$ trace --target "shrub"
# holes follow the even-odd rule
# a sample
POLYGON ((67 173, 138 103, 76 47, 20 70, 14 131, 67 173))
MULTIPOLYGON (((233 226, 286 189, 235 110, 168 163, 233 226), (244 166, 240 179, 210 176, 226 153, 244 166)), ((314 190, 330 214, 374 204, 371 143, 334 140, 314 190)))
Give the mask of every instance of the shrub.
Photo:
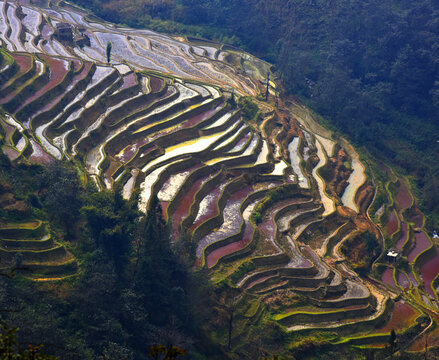
POLYGON ((240 265, 236 272, 233 273, 230 278, 234 283, 240 279, 244 276, 244 274, 248 273, 255 269, 255 265, 251 260, 245 262, 240 265))
POLYGON ((259 110, 258 106, 248 97, 241 97, 239 100, 238 105, 242 112, 242 115, 245 120, 249 121, 253 120, 257 120, 256 116, 257 117, 259 110))
POLYGON ((260 212, 255 212, 251 215, 253 216, 253 221, 257 224, 261 223, 262 219, 262 216, 260 212))

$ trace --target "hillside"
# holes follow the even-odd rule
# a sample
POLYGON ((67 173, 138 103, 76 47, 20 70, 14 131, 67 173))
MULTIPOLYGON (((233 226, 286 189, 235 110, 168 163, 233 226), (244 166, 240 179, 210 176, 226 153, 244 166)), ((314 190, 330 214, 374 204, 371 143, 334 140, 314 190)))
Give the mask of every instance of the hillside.
POLYGON ((216 42, 135 29, 103 21, 84 10, 64 2, 0 1, 1 28, 0 71, 1 176, 0 267, 6 278, 0 300, 8 308, 17 298, 25 310, 8 312, 4 317, 22 328, 30 341, 52 344, 51 350, 62 359, 99 358, 147 359, 149 344, 181 345, 200 358, 254 359, 275 355, 301 358, 349 352, 350 346, 360 359, 368 352, 384 357, 405 350, 416 356, 427 341, 433 353, 439 344, 437 325, 439 306, 437 288, 439 256, 409 179, 362 151, 357 151, 340 133, 326 129, 309 109, 284 90, 285 84, 271 64, 241 50, 216 42), (392 249, 401 255, 393 261, 385 254, 392 249), (42 305, 33 300, 32 293, 41 295, 42 305), (391 341, 392 329, 397 333, 397 343, 391 341), (32 312, 38 321, 30 324, 32 312))
POLYGON ((437 25, 438 3, 431 0, 415 1, 319 1, 253 0, 221 2, 210 0, 134 1, 128 0, 90 1, 74 0, 79 4, 88 7, 105 19, 137 26, 145 26, 173 33, 179 32, 218 40, 243 46, 251 52, 276 64, 288 90, 324 117, 333 128, 347 135, 357 146, 363 146, 384 162, 389 162, 411 176, 418 190, 423 207, 428 213, 429 228, 438 228, 439 165, 436 160, 439 154, 438 134, 439 130, 439 104, 437 94, 439 29, 437 25), (141 10, 142 16, 138 18, 136 10, 141 10))

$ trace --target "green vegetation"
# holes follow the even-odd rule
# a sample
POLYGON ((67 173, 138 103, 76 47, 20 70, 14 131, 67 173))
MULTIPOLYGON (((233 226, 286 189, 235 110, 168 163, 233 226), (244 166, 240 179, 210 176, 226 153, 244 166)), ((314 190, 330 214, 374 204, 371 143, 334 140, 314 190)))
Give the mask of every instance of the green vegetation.
POLYGON ((250 121, 256 121, 258 116, 259 109, 257 105, 253 102, 251 98, 247 97, 241 97, 239 100, 238 105, 242 112, 242 114, 245 120, 250 121))
POLYGON ((111 42, 107 42, 106 49, 107 64, 108 63, 110 63, 111 57, 112 44, 111 42))
POLYGON ((130 248, 130 241, 133 237, 135 232, 136 221, 139 216, 137 209, 137 205, 135 201, 129 202, 124 201, 119 191, 113 193, 107 192, 95 192, 86 198, 85 205, 81 208, 81 212, 87 220, 87 224, 92 238, 96 241, 95 247, 102 247, 106 253, 116 264, 121 265, 128 261, 128 257, 130 248))
MULTIPOLYGON (((39 218, 50 220, 52 234, 71 240, 68 244, 81 261, 81 273, 62 282, 49 284, 32 282, 21 277, 28 274, 18 269, 6 276, 0 276, 0 308, 5 311, 2 315, 3 320, 19 328, 24 341, 45 345, 47 352, 65 359, 148 359, 149 346, 159 343, 172 343, 195 355, 199 346, 188 340, 200 331, 192 309, 204 295, 188 297, 189 287, 193 296, 204 284, 202 274, 192 275, 171 248, 168 240, 167 227, 156 199, 146 216, 138 212, 136 198, 130 201, 123 200, 119 190, 110 192, 97 192, 92 182, 81 186, 74 164, 65 162, 55 163, 47 168, 41 166, 12 163, 1 153, 0 184, 16 202, 22 201, 24 205, 20 209, 8 210, 2 209, 2 222, 14 222, 39 215, 39 218)), ((4 330, 0 346, 11 346, 20 357, 6 357, 12 359, 50 359, 40 352, 40 347, 30 347, 24 350, 15 346, 15 330, 4 330), (4 336, 8 336, 7 344, 3 342, 4 336)), ((215 357, 215 346, 210 346, 207 350, 201 345, 201 350, 215 357)), ((197 309, 197 319, 203 319, 204 310, 197 309)))
POLYGON ((349 264, 361 274, 367 274, 371 267, 372 262, 380 252, 380 246, 374 234, 367 232, 365 233, 348 239, 342 244, 341 249, 342 253, 349 259, 349 264))
POLYGON ((173 33, 184 33, 240 45, 275 64, 288 90, 299 97, 359 145, 363 145, 376 156, 415 176, 417 186, 420 190, 423 208, 429 211, 428 222, 435 227, 439 226, 439 164, 436 160, 439 149, 437 138, 439 127, 437 120, 439 113, 438 67, 436 50, 439 36, 435 20, 439 5, 433 0, 411 1, 347 1, 343 0, 311 2, 279 0, 274 1, 254 0, 220 3, 213 0, 136 1, 132 0, 89 1, 75 0, 74 2, 89 8, 106 20, 173 33))
MULTIPOLYGON (((256 94, 267 86, 264 79, 268 65, 244 53, 192 38, 192 48, 180 40, 137 33, 135 30, 107 29, 90 17, 89 32, 107 36, 100 40, 99 63, 110 62, 112 49, 126 66, 91 66, 92 62, 83 62, 85 80, 62 96, 53 109, 37 113, 28 126, 27 119, 47 105, 56 93, 46 92, 44 101, 10 116, 33 90, 39 91, 56 71, 49 56, 29 73, 35 80, 5 101, 0 143, 8 156, 0 157, 0 313, 1 319, 20 328, 21 343, 44 343, 49 352, 63 359, 175 359, 187 355, 190 359, 262 359, 280 353, 285 359, 370 358, 379 355, 391 356, 399 344, 395 333, 389 345, 390 329, 409 330, 412 339, 428 327, 428 319, 417 327, 414 318, 400 323, 388 290, 366 277, 381 250, 380 234, 365 212, 377 181, 378 192, 374 210, 384 209, 384 219, 392 210, 401 226, 405 217, 419 225, 418 207, 399 204, 405 202, 397 193, 402 176, 394 174, 390 182, 382 172, 371 173, 374 160, 366 153, 360 160, 373 163, 367 170, 368 182, 357 191, 358 214, 341 206, 324 217, 316 185, 321 185, 319 177, 324 174, 328 188, 341 195, 351 166, 339 145, 344 143, 344 150, 351 146, 335 135, 337 155, 327 159, 327 166, 316 170, 319 157, 323 162, 318 135, 321 130, 306 124, 311 113, 291 109, 300 107, 293 97, 279 96, 275 108, 260 92, 257 97, 234 97, 234 92, 256 94), (297 158, 307 155, 304 172, 309 177, 309 191, 293 183, 286 146, 292 137, 301 137, 297 158), (136 63, 141 58, 161 54, 167 82, 149 73, 125 72, 152 62, 136 63), (207 76, 194 83, 178 79, 184 73, 196 75, 204 66, 207 76), (50 272, 42 268, 45 261, 56 268, 50 272), (369 346, 367 354, 350 346, 369 346), (215 81, 217 90, 200 81, 215 81), (246 122, 243 125, 235 106, 238 106, 246 122), (385 351, 370 348, 391 345, 385 351), (258 124, 262 112, 265 124, 258 124), (303 124, 293 116, 303 116, 303 124)), ((358 129, 344 123, 355 118, 357 102, 369 84, 348 81, 361 76, 363 63, 358 58, 337 63, 338 54, 327 53, 328 30, 334 31, 330 47, 338 51, 340 37, 351 35, 321 20, 357 21, 343 11, 366 13, 359 2, 332 2, 330 10, 340 10, 337 14, 322 11, 329 6, 317 1, 313 6, 294 1, 272 3, 264 9, 264 1, 225 2, 97 0, 87 6, 104 9, 108 16, 119 16, 137 5, 154 16, 169 16, 204 30, 210 21, 220 28, 234 18, 246 27, 251 19, 258 21, 249 30, 236 29, 237 21, 217 34, 240 33, 247 46, 276 59, 289 91, 296 92, 354 139, 368 146, 368 136, 359 139, 355 131, 365 131, 363 114, 358 118, 358 129), (344 83, 358 87, 356 94, 339 91, 344 83), (302 36, 294 43, 284 24, 291 26, 294 36, 303 30, 302 36), (359 73, 350 72, 350 66, 358 61, 359 73), (259 35, 258 44, 245 37, 259 35), (210 14, 215 8, 224 19, 210 14), (303 90, 300 76, 307 76, 303 90), (294 58, 284 54, 291 49, 294 58)), ((429 253, 422 251, 409 263, 406 257, 396 260, 396 265, 377 264, 375 274, 380 282, 380 269, 389 268, 387 283, 401 293, 394 298, 407 308, 436 305, 428 301, 418 268, 429 253), (415 277, 406 293, 398 282, 398 268, 415 277)), ((24 67, 18 58, 35 56, 13 54, 15 70, 4 76, 11 81, 24 67)), ((134 12, 127 16, 136 25, 157 21, 134 12)), ((402 231, 388 230, 387 245, 393 245, 402 231)), ((46 13, 47 22, 56 17, 56 2, 51 2, 53 13, 46 13)), ((15 9, 5 2, 11 26, 15 9)), ((409 229, 407 244, 414 245, 413 229, 409 229)), ((72 76, 79 62, 67 64, 72 76)), ((368 102, 362 111, 377 110, 368 102)), ((13 329, 6 345, 15 342, 13 329)), ((31 348, 35 359, 40 348, 31 348)), ((329 149, 330 144, 321 139, 321 145, 329 149)), ((282 81, 272 86, 283 90, 282 81)), ((363 47, 363 34, 356 34, 363 47)))
POLYGON ((17 336, 18 328, 9 328, 5 323, 1 323, 0 342, 0 358, 7 360, 13 360, 17 359, 24 360, 55 360, 56 358, 46 354, 42 351, 43 345, 34 345, 30 344, 23 349, 23 346, 19 342, 17 336))
POLYGON ((278 201, 283 200, 287 198, 292 196, 296 196, 296 192, 297 188, 296 185, 284 185, 274 188, 276 189, 269 190, 263 200, 259 202, 252 212, 252 218, 255 223, 259 223, 262 219, 262 215, 266 209, 267 209, 271 206, 278 201))
POLYGON ((240 265, 236 272, 235 272, 230 276, 230 280, 234 283, 240 279, 246 274, 254 270, 256 268, 255 267, 254 263, 250 260, 245 262, 240 265))

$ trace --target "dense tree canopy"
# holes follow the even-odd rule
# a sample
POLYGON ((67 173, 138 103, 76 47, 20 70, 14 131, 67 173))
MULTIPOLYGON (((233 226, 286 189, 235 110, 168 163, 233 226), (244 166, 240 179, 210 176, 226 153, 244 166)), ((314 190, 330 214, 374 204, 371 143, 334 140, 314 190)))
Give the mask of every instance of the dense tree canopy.
MULTIPOLYGON (((197 296, 189 298, 188 293, 197 294, 199 290, 201 273, 195 283, 188 269, 171 247, 166 224, 156 197, 146 216, 138 211, 136 196, 129 201, 122 199, 120 188, 98 192, 91 180, 86 184, 80 181, 77 168, 71 162, 57 162, 47 167, 9 161, 4 155, 0 154, 0 189, 3 193, 8 192, 15 201, 24 205, 20 210, 1 209, 0 214, 2 221, 17 221, 35 219, 50 220, 50 234, 62 241, 62 234, 69 235, 70 247, 81 262, 81 269, 77 275, 60 283, 40 283, 24 279, 21 275, 26 275, 26 269, 3 269, 0 278, 0 359, 7 353, 7 359, 53 359, 44 355, 39 344, 44 344, 44 351, 65 360, 149 359, 150 347, 157 344, 181 346, 193 355, 197 352, 191 339, 199 328, 192 305, 197 296), (18 339, 15 328, 19 328, 18 339)), ((207 298, 205 292, 200 298, 207 298)))

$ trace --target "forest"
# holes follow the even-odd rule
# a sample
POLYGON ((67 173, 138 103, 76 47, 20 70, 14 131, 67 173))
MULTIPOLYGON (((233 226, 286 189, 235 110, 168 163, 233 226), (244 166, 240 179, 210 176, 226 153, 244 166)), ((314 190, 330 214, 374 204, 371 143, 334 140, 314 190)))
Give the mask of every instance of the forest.
POLYGON ((191 0, 96 0, 92 1, 74 0, 77 4, 90 8, 96 14, 106 20, 139 27, 149 27, 161 32, 178 33, 217 40, 241 47, 273 63, 283 79, 287 92, 296 96, 323 118, 332 128, 347 136, 358 146, 363 147, 384 163, 390 163, 411 176, 419 192, 423 207, 429 214, 429 226, 439 228, 439 166, 437 159, 439 152, 439 55, 439 4, 432 0, 411 1, 345 0, 324 1, 250 0, 241 1, 191 0))
MULTIPOLYGON (((20 209, 0 209, 0 215, 3 221, 36 217, 50 222, 52 232, 57 239, 71 242, 71 250, 81 263, 82 271, 78 278, 67 279, 61 288, 51 281, 42 286, 17 274, 26 275, 28 271, 17 257, 15 268, 0 272, 0 311, 2 315, 0 334, 0 357, 7 353, 8 345, 17 337, 19 350, 27 343, 37 348, 44 343, 44 351, 64 359, 148 359, 151 345, 178 343, 194 356, 200 351, 206 354, 218 352, 215 345, 209 343, 200 332, 198 323, 207 313, 199 310, 195 321, 193 309, 209 309, 201 303, 210 301, 208 283, 201 272, 193 275, 181 254, 177 256, 168 241, 167 229, 159 206, 153 204, 146 217, 137 210, 137 196, 130 201, 123 200, 119 192, 98 192, 93 183, 84 184, 73 166, 59 161, 48 168, 38 165, 13 164, 1 153, 0 158, 0 192, 13 194, 13 199, 23 199, 24 206, 20 209), (187 296, 190 288, 191 297, 187 296)), ((16 359, 40 359, 27 351, 16 359)))

